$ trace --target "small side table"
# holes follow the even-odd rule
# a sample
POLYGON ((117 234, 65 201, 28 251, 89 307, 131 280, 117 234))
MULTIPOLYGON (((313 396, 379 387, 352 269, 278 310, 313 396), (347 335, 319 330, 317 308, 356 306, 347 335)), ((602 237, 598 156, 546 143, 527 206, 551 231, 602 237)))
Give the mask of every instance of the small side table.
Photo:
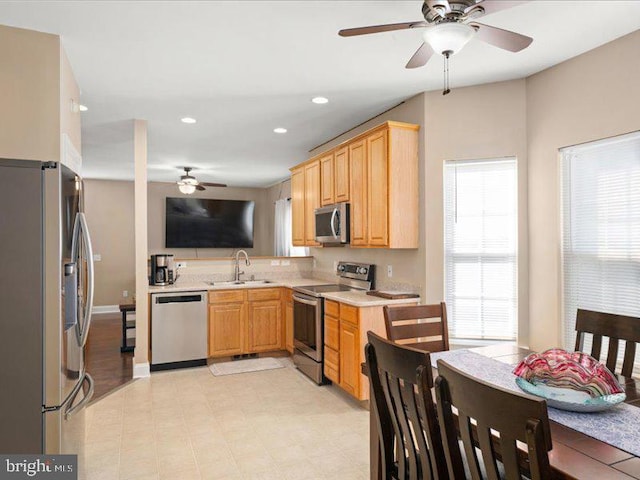
POLYGON ((127 330, 135 328, 135 320, 128 320, 126 315, 130 312, 135 312, 136 308, 136 304, 120 304, 119 309, 122 315, 122 335, 121 352, 132 352, 134 349, 134 345, 129 345, 127 342, 127 330))

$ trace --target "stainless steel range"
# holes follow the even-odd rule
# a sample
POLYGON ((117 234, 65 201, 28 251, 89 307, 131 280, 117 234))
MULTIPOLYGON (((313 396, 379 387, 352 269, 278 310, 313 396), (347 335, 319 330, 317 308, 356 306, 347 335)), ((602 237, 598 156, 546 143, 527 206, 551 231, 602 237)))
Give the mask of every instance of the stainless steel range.
POLYGON ((339 283, 333 284, 302 286, 294 288, 293 300, 294 314, 294 353, 293 360, 298 369, 320 385, 330 382, 323 374, 324 317, 324 299, 321 294, 344 291, 366 291, 374 288, 375 265, 346 262, 339 262, 336 271, 339 283))

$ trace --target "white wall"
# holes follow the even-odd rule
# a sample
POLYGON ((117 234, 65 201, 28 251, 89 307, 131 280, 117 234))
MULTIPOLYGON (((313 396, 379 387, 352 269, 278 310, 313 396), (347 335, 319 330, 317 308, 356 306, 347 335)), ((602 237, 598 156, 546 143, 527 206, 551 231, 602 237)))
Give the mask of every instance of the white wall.
POLYGON ((527 78, 527 132, 529 155, 529 177, 530 313, 531 347, 538 350, 561 345, 561 275, 560 252, 561 248, 559 170, 558 148, 640 130, 640 30, 537 74, 527 78))

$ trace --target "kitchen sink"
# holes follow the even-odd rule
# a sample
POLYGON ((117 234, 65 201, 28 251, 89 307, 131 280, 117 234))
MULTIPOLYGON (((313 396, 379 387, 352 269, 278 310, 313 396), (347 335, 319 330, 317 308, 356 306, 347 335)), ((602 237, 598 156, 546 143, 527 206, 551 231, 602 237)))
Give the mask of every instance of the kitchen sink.
POLYGON ((274 283, 273 281, 267 280, 242 280, 240 281, 227 281, 205 282, 205 283, 211 286, 230 286, 249 285, 247 286, 254 285, 260 285, 274 283))

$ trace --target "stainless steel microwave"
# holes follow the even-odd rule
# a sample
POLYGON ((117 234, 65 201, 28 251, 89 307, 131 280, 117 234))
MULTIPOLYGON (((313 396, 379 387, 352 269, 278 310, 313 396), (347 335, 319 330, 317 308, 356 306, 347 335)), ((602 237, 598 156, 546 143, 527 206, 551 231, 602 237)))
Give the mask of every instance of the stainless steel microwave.
POLYGON ((350 242, 349 221, 349 210, 350 208, 348 203, 339 203, 315 209, 315 235, 316 241, 325 244, 346 244, 350 242))

